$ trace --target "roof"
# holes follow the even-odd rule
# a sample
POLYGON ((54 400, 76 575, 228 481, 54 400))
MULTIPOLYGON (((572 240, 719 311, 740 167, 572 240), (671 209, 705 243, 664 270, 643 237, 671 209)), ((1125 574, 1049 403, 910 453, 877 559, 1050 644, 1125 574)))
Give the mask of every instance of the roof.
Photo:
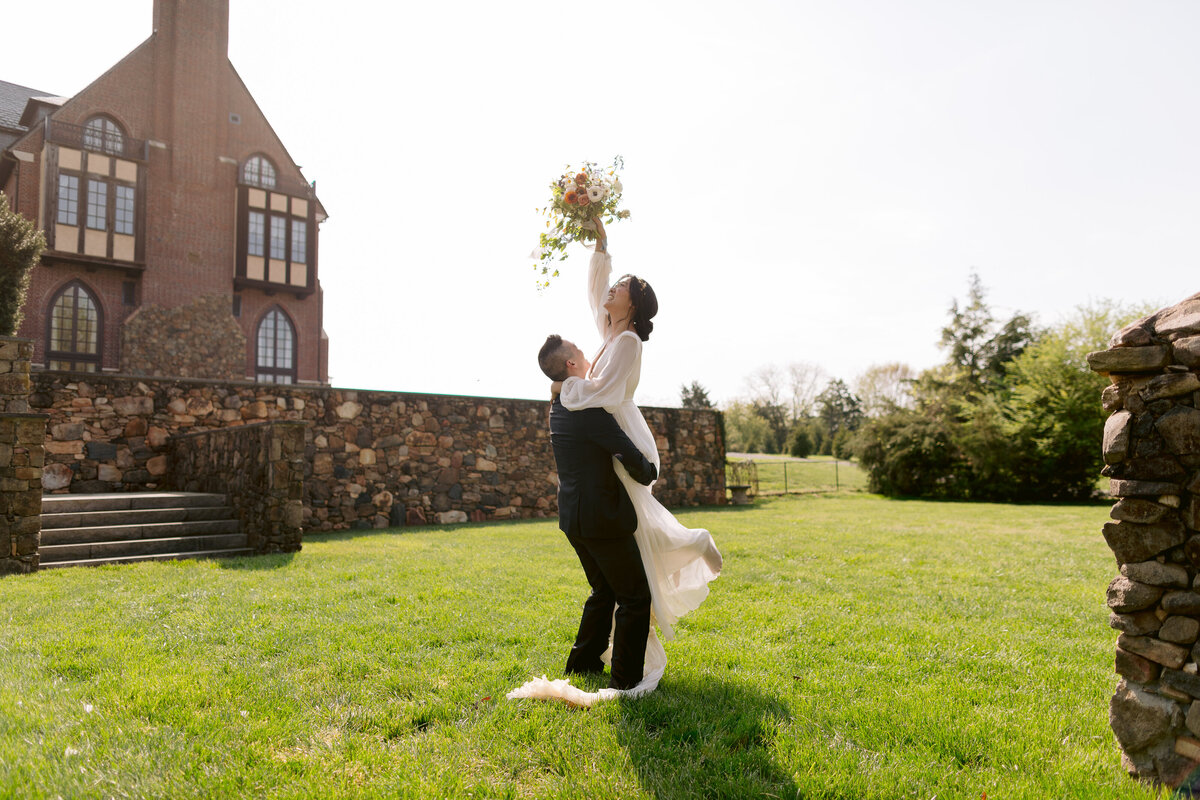
MULTIPOLYGON (((28 132, 30 125, 35 125, 38 121, 69 101, 70 97, 57 96, 52 93, 23 86, 0 80, 0 153, 28 132)), ((226 59, 226 63, 267 125, 271 133, 299 173, 299 168, 268 121, 232 64, 226 59)), ((321 215, 327 219, 328 214, 320 199, 315 197, 315 186, 314 195, 321 215)), ((155 39, 153 35, 136 48, 144 47, 155 39)), ((0 178, 4 177, 2 173, 4 161, 0 159, 0 178)))
POLYGON ((52 113, 56 109, 66 103, 71 98, 55 97, 30 97, 25 110, 18 124, 28 129, 36 125, 38 121, 52 113))
POLYGON ((20 124, 21 118, 31 98, 45 98, 56 105, 61 103, 52 93, 18 85, 0 80, 0 127, 15 131, 25 131, 27 127, 20 124))

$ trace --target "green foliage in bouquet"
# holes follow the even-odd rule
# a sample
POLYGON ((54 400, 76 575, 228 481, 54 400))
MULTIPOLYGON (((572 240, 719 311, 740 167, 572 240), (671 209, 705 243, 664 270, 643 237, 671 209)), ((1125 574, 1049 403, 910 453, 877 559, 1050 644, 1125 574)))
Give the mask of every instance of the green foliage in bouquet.
POLYGON ((539 246, 531 256, 539 262, 533 268, 538 271, 537 284, 539 289, 545 288, 559 273, 553 262, 567 259, 567 245, 577 241, 584 242, 594 241, 596 237, 595 219, 600 219, 607 225, 618 219, 627 219, 630 211, 619 208, 623 189, 619 174, 624 168, 623 158, 617 155, 609 167, 602 168, 593 162, 585 162, 577 169, 568 164, 562 176, 550 184, 551 194, 550 203, 539 211, 546 217, 546 231, 539 235, 539 246))

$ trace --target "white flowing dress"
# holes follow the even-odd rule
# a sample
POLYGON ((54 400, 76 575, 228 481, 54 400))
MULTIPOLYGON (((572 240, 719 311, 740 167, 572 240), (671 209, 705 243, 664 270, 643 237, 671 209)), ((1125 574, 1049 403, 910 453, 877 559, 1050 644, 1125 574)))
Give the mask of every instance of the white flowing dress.
MULTIPOLYGON (((674 639, 674 623, 708 597, 708 583, 720 574, 722 559, 708 530, 686 528, 652 495, 651 488, 633 480, 619 460, 613 459, 614 468, 627 491, 636 511, 638 523, 635 535, 651 592, 653 620, 666 640, 674 639)), ((594 359, 589 379, 568 378, 563 384, 559 399, 568 410, 602 407, 612 414, 623 431, 657 468, 661 467, 655 439, 633 398, 640 378, 642 342, 635 333, 627 331, 606 339, 594 359)), ((585 706, 620 695, 637 696, 655 689, 665 670, 667 656, 652 624, 649 632, 643 678, 635 688, 622 691, 607 689, 592 693, 582 691, 563 680, 536 679, 509 693, 507 697, 557 698, 585 706)), ((605 252, 594 253, 589 267, 588 299, 600 336, 606 336, 606 313, 602 306, 608 292, 612 258, 605 252)), ((609 664, 611 649, 602 658, 609 664)))

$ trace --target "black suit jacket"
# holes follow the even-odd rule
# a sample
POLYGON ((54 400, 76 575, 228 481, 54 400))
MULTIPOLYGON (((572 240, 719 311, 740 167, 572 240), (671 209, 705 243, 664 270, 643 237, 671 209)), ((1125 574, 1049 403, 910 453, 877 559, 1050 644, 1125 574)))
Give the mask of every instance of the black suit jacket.
POLYGON ((657 477, 657 471, 620 428, 613 416, 603 409, 567 410, 556 397, 550 412, 551 439, 559 476, 558 499, 560 529, 569 536, 584 538, 613 538, 631 535, 637 527, 636 514, 629 497, 613 468, 612 456, 619 455, 630 476, 646 486, 657 477))

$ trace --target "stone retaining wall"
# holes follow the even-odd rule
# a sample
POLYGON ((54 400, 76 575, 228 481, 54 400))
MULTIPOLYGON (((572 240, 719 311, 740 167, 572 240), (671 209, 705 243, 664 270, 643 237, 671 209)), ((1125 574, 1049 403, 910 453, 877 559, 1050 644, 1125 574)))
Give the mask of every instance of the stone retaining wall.
MULTIPOLYGON (((49 414, 44 485, 48 492, 95 492, 163 489, 169 472, 168 441, 174 435, 264 421, 287 420, 310 422, 305 434, 305 528, 312 530, 555 516, 556 476, 547 428, 548 402, 198 380, 175 380, 57 372, 34 372, 31 407, 49 414)), ((654 493, 666 506, 724 504, 724 436, 719 411, 650 408, 643 411, 657 438, 663 469, 654 493)))
POLYGON ((1111 377, 1101 401, 1110 414, 1104 430, 1103 451, 1113 496, 1119 497, 1102 532, 1116 559, 1120 574, 1109 585, 1107 595, 1111 626, 1118 631, 1114 670, 1121 676, 1110 706, 1110 723, 1123 752, 1123 763, 1133 776, 1173 786, 1194 786, 1200 762, 1200 576, 1200 298, 1199 294, 1128 326, 1113 337, 1109 349, 1088 355, 1090 368, 1111 377))
POLYGON ((262 422, 221 429, 206 430, 172 437, 168 445, 168 488, 182 491, 226 494, 252 547, 258 553, 300 551, 303 514, 305 431, 307 422, 262 422))

